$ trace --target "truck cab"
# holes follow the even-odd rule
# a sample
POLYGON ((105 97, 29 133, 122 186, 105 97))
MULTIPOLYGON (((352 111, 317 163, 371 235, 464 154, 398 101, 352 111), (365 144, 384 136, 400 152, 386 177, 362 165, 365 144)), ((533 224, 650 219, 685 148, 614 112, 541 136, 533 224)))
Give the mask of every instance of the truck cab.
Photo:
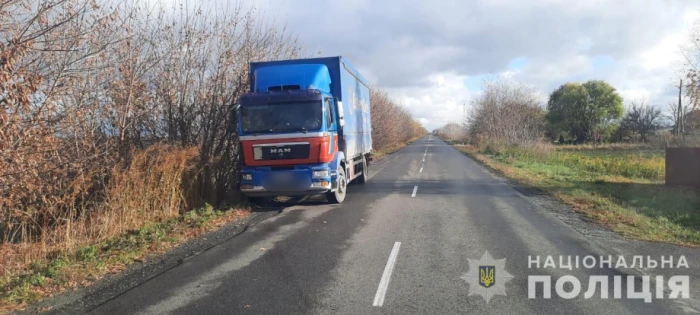
MULTIPOLYGON (((284 196, 300 196, 325 194, 331 203, 341 203, 345 198, 348 183, 354 180, 363 184, 367 179, 367 167, 371 158, 371 129, 369 116, 368 87, 364 101, 356 81, 352 89, 352 96, 344 106, 342 89, 344 72, 355 71, 343 64, 342 57, 335 57, 255 63, 251 63, 251 91, 240 97, 237 113, 237 130, 244 158, 240 184, 241 192, 249 197, 284 196), (345 115, 363 118, 348 125, 345 115), (349 104, 356 108, 350 108, 351 113, 345 113, 349 104)), ((362 80, 358 75, 352 75, 355 81, 362 80)))

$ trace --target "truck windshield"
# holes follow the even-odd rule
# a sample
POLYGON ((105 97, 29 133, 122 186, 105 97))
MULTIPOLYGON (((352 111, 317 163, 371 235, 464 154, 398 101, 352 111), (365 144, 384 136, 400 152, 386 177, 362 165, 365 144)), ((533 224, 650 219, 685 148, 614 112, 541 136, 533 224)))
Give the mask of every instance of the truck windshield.
POLYGON ((248 133, 264 133, 286 131, 315 131, 320 129, 322 125, 322 109, 320 100, 315 102, 296 102, 274 103, 263 105, 249 105, 241 107, 241 127, 243 132, 248 133))

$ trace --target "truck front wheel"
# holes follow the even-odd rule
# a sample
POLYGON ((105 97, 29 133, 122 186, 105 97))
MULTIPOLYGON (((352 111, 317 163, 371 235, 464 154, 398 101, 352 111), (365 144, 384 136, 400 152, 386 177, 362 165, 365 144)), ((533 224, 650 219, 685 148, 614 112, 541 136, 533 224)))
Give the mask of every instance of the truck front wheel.
POLYGON ((361 175, 357 177, 356 182, 360 184, 363 184, 367 182, 368 176, 368 164, 366 159, 364 155, 363 154, 362 161, 362 171, 361 175))
POLYGON ((331 203, 338 204, 344 201, 346 195, 347 181, 344 168, 340 167, 338 170, 338 176, 337 180, 338 182, 336 191, 326 193, 327 200, 331 203))

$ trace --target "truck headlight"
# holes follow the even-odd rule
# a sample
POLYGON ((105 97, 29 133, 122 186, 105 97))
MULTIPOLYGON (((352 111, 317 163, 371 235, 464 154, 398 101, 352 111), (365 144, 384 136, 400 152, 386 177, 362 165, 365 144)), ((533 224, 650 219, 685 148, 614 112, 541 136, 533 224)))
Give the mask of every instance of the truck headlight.
POLYGON ((246 173, 242 174, 242 180, 244 180, 249 181, 253 179, 253 175, 249 173, 246 173))
POLYGON ((313 171, 313 177, 316 178, 325 178, 330 177, 329 172, 328 170, 315 170, 317 171, 313 171))

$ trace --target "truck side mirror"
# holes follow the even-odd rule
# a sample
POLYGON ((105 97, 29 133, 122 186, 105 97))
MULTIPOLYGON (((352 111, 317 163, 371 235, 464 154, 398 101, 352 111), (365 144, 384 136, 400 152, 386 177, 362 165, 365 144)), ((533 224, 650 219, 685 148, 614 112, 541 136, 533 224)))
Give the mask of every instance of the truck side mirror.
POLYGON ((339 101, 337 97, 333 99, 335 99, 337 106, 338 124, 340 127, 344 127, 345 125, 344 114, 343 110, 343 106, 342 101, 339 101))

